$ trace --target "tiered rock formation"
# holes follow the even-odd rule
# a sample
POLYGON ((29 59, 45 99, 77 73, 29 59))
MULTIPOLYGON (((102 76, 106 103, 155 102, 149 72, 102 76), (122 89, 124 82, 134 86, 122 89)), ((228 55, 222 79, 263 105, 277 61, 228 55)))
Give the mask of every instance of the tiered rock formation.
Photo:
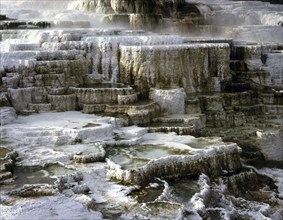
MULTIPOLYGON (((78 29, 61 31, 51 30, 34 30, 14 31, 25 40, 4 39, 18 37, 5 31, 1 32, 2 39, 1 98, 2 106, 11 105, 20 113, 44 112, 54 110, 59 111, 82 110, 87 113, 123 114, 128 124, 147 124, 154 121, 160 123, 167 121, 162 130, 177 131, 184 133, 190 133, 193 129, 167 125, 176 123, 179 119, 156 119, 163 111, 172 114, 193 114, 192 117, 197 117, 200 124, 193 123, 199 131, 204 128, 202 118, 205 113, 207 125, 215 127, 226 126, 243 126, 254 121, 256 115, 264 116, 266 113, 275 115, 282 114, 281 106, 282 72, 281 43, 254 44, 222 38, 213 39, 205 38, 195 38, 166 35, 150 35, 142 31, 78 29), (174 99, 176 89, 183 89, 186 94, 180 100, 178 104, 180 108, 170 109, 170 99, 174 99), (137 100, 149 99, 154 100, 144 103, 137 100), (161 94, 169 94, 166 102, 161 94), (223 92, 213 96, 207 93, 223 92)), ((112 13, 116 16, 135 15, 160 15, 162 22, 168 18, 183 20, 192 13, 194 7, 200 9, 200 5, 188 3, 184 1, 147 1, 142 4, 132 1, 89 1, 78 3, 77 8, 91 10, 101 13, 112 13)), ((208 5, 216 14, 207 17, 206 23, 214 26, 218 16, 236 7, 244 7, 237 2, 231 2, 220 6, 216 3, 208 5)), ((242 3, 252 7, 252 2, 242 3)), ((223 27, 223 23, 216 23, 223 27)))
MULTIPOLYGON (((190 175, 191 176, 199 175, 206 172, 209 176, 213 177, 221 175, 224 170, 232 172, 241 168, 237 146, 238 145, 232 144, 222 145, 218 143, 220 146, 213 148, 201 153, 193 152, 192 155, 185 155, 184 152, 177 153, 164 157, 158 158, 151 160, 143 166, 133 165, 133 168, 126 169, 107 158, 108 171, 107 172, 108 177, 125 184, 131 184, 146 185, 155 178, 165 178, 169 179, 183 177, 190 175)), ((187 149, 191 149, 189 146, 187 149)))
MULTIPOLYGON (((1 114, 1 133, 5 139, 11 139, 16 135, 22 145, 43 146, 42 158, 45 148, 52 147, 53 152, 49 148, 46 154, 58 155, 54 158, 32 160, 42 163, 59 158, 61 154, 53 149, 60 146, 66 151, 70 150, 73 162, 81 163, 104 162, 106 157, 108 177, 129 184, 147 185, 156 177, 170 179, 206 173, 212 181, 227 186, 227 192, 222 188, 211 189, 205 180, 203 184, 208 196, 198 195, 203 203, 196 209, 200 216, 205 217, 210 214, 206 207, 213 208, 213 195, 232 194, 241 194, 238 185, 252 182, 256 177, 255 172, 243 173, 237 145, 233 143, 224 143, 220 140, 208 142, 201 138, 195 143, 186 143, 176 139, 186 139, 183 135, 206 136, 214 135, 221 136, 224 140, 238 143, 243 148, 242 155, 244 162, 259 167, 265 160, 274 161, 275 166, 280 166, 282 162, 282 88, 282 18, 281 7, 259 2, 217 1, 212 3, 204 0, 193 1, 175 0, 144 1, 124 0, 91 1, 71 2, 76 9, 100 14, 103 21, 113 28, 101 29, 90 28, 91 22, 54 20, 35 24, 27 21, 8 20, 3 14, 0 28, 1 44, 1 94, 0 99, 1 114), (26 129, 25 125, 16 127, 6 125, 16 119, 15 111, 19 114, 30 114, 56 111, 81 111, 85 113, 115 116, 111 120, 100 124, 90 123, 79 126, 75 123, 69 128, 37 126, 26 129), (121 154, 115 155, 111 149, 138 147, 145 137, 145 132, 174 132, 178 134, 171 139, 167 139, 171 134, 166 135, 158 139, 167 143, 167 147, 157 145, 153 135, 148 142, 154 144, 148 148, 146 141, 139 155, 122 150, 118 152, 125 155, 125 163, 121 165, 111 157, 117 156, 119 161, 121 154), (64 146, 98 142, 104 143, 93 148, 89 153, 86 149, 76 153, 72 146, 64 146), (119 125, 134 125, 146 127, 130 131, 122 130, 119 125), (178 31, 185 35, 167 35, 162 32, 178 31), (119 24, 130 29, 113 27, 119 24), (249 10, 248 16, 242 11, 244 9, 249 10), (132 167, 131 161, 139 161, 132 167), (203 33, 210 37, 198 36, 203 33), (153 31, 161 33, 151 33, 147 30, 153 31)), ((1 169, 3 180, 12 176, 5 163, 1 169)), ((71 160, 64 155, 63 161, 69 164, 71 160)), ((75 191, 85 192, 85 185, 75 191)), ((234 199, 233 203, 239 203, 240 199, 234 199)), ((271 211, 262 215, 270 216, 271 211)))
POLYGON ((13 166, 17 157, 18 157, 18 153, 12 149, 1 147, 0 150, 0 185, 7 184, 14 184, 13 171, 13 166))
POLYGON ((106 23, 110 24, 117 23, 121 25, 125 25, 134 29, 140 29, 155 30, 164 27, 168 25, 177 24, 184 22, 184 21, 189 24, 199 24, 203 23, 204 18, 201 14, 196 4, 191 4, 183 0, 160 0, 156 1, 152 0, 147 0, 142 3, 132 0, 125 0, 121 1, 115 0, 100 1, 102 0, 94 1, 89 0, 81 2, 76 8, 80 10, 93 11, 98 13, 108 14, 103 18, 106 23))

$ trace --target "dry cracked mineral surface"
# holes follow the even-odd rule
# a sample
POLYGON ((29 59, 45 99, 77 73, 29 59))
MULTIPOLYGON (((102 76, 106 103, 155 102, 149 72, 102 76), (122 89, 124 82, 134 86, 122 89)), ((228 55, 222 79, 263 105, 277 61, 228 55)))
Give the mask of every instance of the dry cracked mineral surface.
POLYGON ((1 117, 0 142, 0 220, 7 220, 45 220, 114 219, 129 220, 134 219, 167 220, 283 220, 283 20, 283 0, 256 1, 202 0, 45 0, 0 0, 0 113, 1 117))

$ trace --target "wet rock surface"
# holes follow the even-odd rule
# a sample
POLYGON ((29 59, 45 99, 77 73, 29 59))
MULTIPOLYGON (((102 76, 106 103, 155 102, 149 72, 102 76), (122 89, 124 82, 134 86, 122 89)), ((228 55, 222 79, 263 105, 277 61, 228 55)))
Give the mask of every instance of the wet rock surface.
POLYGON ((282 53, 282 6, 258 1, 206 1, 163 0, 153 1, 83 0, 72 1, 2 1, 0 11, 0 48, 1 54, 0 75, 1 137, 0 208, 3 219, 128 219, 281 219, 283 207, 282 167, 282 53))
POLYGON ((52 186, 48 185, 43 185, 37 184, 35 185, 25 185, 21 188, 10 192, 8 194, 10 195, 14 195, 22 197, 29 197, 44 196, 48 196, 56 194, 56 190, 54 190, 52 186))
POLYGON ((15 161, 18 156, 18 154, 15 150, 1 146, 0 151, 0 185, 13 184, 15 183, 13 176, 13 172, 15 161))
POLYGON ((0 109, 1 121, 1 125, 9 124, 10 123, 14 121, 15 119, 16 121, 17 115, 15 109, 11 107, 1 107, 0 109))
POLYGON ((233 144, 222 145, 221 142, 215 142, 210 147, 208 142, 204 142, 204 147, 201 151, 190 147, 190 143, 194 142, 198 145, 199 140, 178 136, 179 142, 175 136, 163 136, 166 141, 163 143, 160 139, 159 144, 164 144, 164 146, 154 145, 147 145, 146 143, 154 142, 154 136, 159 136, 162 140, 162 134, 150 135, 144 137, 144 139, 148 139, 152 141, 146 141, 143 145, 137 146, 137 152, 133 149, 130 148, 127 154, 123 156, 125 150, 119 149, 116 153, 114 149, 110 150, 107 161, 108 167, 107 175, 113 179, 125 183, 143 185, 149 183, 154 177, 163 178, 174 178, 183 177, 189 175, 199 175, 202 173, 206 173, 211 176, 218 176, 225 170, 237 170, 241 168, 237 146, 233 144), (207 149, 205 149, 205 145, 208 145, 207 149))

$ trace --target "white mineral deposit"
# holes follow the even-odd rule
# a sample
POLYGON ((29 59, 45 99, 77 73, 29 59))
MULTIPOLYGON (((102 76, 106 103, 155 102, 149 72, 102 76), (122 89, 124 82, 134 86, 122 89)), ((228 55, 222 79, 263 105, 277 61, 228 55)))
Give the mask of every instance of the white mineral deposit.
POLYGON ((282 0, 249 1, 217 0, 51 0, 0 0, 0 119, 0 220, 25 220, 36 219, 59 220, 138 219, 169 220, 174 219, 203 220, 283 220, 283 214, 283 38, 283 9, 282 0))

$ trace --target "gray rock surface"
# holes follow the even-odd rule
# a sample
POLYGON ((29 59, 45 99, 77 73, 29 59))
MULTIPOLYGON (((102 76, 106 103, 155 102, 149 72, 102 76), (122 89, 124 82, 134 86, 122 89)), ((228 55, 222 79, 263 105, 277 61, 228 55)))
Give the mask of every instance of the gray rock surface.
POLYGON ((14 122, 12 121, 16 120, 17 116, 15 109, 12 107, 0 107, 1 124, 2 125, 8 124, 14 122))

